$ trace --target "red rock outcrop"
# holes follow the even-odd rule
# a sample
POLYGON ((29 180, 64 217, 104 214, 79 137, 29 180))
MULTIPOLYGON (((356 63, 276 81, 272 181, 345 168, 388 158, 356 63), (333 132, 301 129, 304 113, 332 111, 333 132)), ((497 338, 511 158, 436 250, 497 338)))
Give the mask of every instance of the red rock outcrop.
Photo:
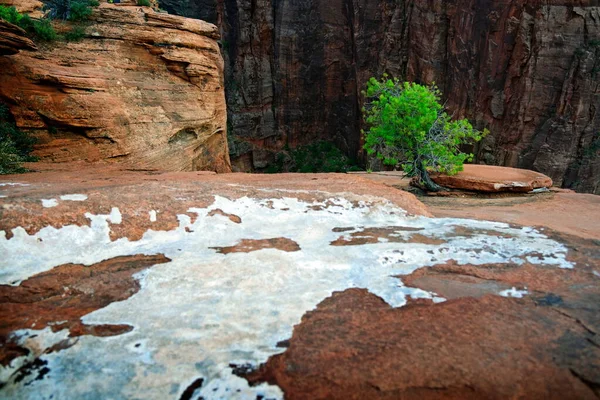
POLYGON ((2 20, 0 20, 0 55, 12 55, 17 53, 21 50, 28 50, 33 51, 37 50, 36 45, 26 36, 26 32, 17 26, 2 20))
MULTIPOLYGON (((448 107, 457 116, 468 116, 478 128, 490 128, 491 133, 476 150, 477 162, 537 170, 551 177, 556 185, 600 194, 600 120, 595 110, 600 106, 598 94, 598 60, 600 30, 598 2, 587 0, 499 0, 450 0, 402 1, 384 0, 284 1, 208 0, 199 16, 207 15, 207 8, 216 7, 216 21, 222 30, 231 136, 230 149, 235 170, 260 170, 275 160, 275 153, 287 144, 293 147, 320 139, 332 140, 353 158, 361 152, 360 129, 361 90, 368 78, 386 72, 404 79, 427 83, 436 82, 445 94, 448 107)), ((186 1, 168 0, 171 11, 197 15, 186 1)))
POLYGON ((252 382, 266 381, 281 387, 287 399, 496 399, 519 397, 557 399, 597 399, 600 376, 594 370, 595 358, 600 356, 594 333, 568 315, 562 314, 564 303, 553 308, 542 295, 536 301, 487 296, 480 299, 465 297, 440 304, 415 304, 396 309, 391 308, 381 299, 365 290, 350 289, 324 300, 315 311, 307 313, 300 324, 296 326, 288 348, 283 354, 271 357, 267 364, 247 378, 252 382))
POLYGON ((59 41, 45 45, 35 54, 23 52, 13 56, 0 58, 0 100, 8 104, 19 128, 33 131, 41 139, 34 154, 47 161, 108 160, 125 163, 132 168, 172 170, 210 170, 220 172, 230 171, 226 137, 226 111, 223 80, 223 62, 217 42, 219 34, 215 26, 205 22, 154 12, 150 8, 115 6, 104 3, 92 13, 84 40, 70 43, 59 41))
POLYGON ((599 247, 595 241, 557 233, 551 234, 569 248, 569 259, 577 263, 576 269, 554 269, 524 264, 456 265, 452 263, 417 270, 410 275, 400 277, 405 285, 432 290, 449 300, 440 304, 416 300, 401 308, 392 308, 381 299, 365 290, 351 289, 333 294, 314 310, 305 314, 290 340, 285 342, 286 352, 272 357, 258 370, 243 374, 252 384, 265 381, 282 387, 286 399, 494 399, 518 397, 561 399, 595 399, 599 394, 600 375, 596 366, 600 353, 597 335, 600 324, 598 316, 598 276, 594 272, 598 265, 599 247), (499 291, 516 287, 527 287, 528 295, 521 299, 500 297, 499 291))

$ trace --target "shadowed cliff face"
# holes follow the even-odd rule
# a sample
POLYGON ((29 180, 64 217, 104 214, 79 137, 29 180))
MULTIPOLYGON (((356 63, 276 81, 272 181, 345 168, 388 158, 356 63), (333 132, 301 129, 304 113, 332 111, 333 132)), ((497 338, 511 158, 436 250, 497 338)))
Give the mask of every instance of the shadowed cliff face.
POLYGON ((599 6, 593 1, 550 1, 542 5, 540 1, 473 1, 440 1, 414 2, 410 18, 409 43, 410 54, 407 66, 407 78, 427 82, 436 81, 445 93, 450 108, 459 115, 469 117, 480 127, 488 127, 492 133, 478 148, 478 159, 487 163, 534 169, 551 176, 555 184, 600 194, 600 160, 598 156, 598 129, 600 125, 596 110, 599 103, 598 88, 600 65, 597 60, 600 33, 599 6), (432 11, 444 17, 431 24, 432 11))
MULTIPOLYGON (((448 106, 456 115, 469 117, 478 128, 488 127, 492 133, 476 150, 479 162, 535 169, 551 176, 557 185, 600 194, 599 120, 596 114, 600 65, 597 61, 600 50, 600 8, 597 1, 437 0, 328 0, 212 0, 196 18, 216 9, 217 21, 223 34, 222 47, 226 62, 226 80, 229 114, 230 148, 235 169, 246 170, 265 167, 286 144, 293 146, 321 139, 332 140, 351 156, 360 156, 360 92, 368 78, 387 72, 395 76, 424 83, 436 82, 445 93, 448 106)), ((191 12, 181 0, 174 12, 191 12)))

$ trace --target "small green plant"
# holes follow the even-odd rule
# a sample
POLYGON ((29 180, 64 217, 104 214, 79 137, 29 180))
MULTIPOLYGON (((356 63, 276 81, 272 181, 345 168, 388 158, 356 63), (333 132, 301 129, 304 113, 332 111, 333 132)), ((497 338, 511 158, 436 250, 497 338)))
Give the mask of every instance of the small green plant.
POLYGON ((56 40, 58 36, 51 23, 48 19, 42 19, 35 22, 34 25, 34 36, 38 39, 44 41, 51 42, 56 40))
POLYGON ((150 7, 151 5, 150 1, 148 0, 137 0, 137 5, 139 6, 143 6, 150 7))
POLYGON ((36 140, 24 132, 18 129, 12 121, 10 113, 5 105, 0 104, 0 174, 6 174, 26 172, 26 169, 22 167, 22 162, 28 162, 35 161, 38 159, 30 155, 36 140))
POLYGON ((64 37, 66 41, 71 42, 76 42, 80 41, 85 37, 86 33, 85 27, 81 26, 74 26, 69 32, 65 33, 64 37))
POLYGON ((441 92, 434 86, 429 87, 409 82, 402 83, 397 79, 388 79, 385 74, 381 81, 371 77, 367 84, 367 90, 363 92, 365 99, 363 115, 368 128, 363 132, 365 141, 364 147, 369 155, 374 155, 387 165, 400 165, 407 176, 418 177, 420 183, 431 191, 441 191, 441 187, 431 180, 429 172, 439 172, 452 175, 462 170, 464 161, 471 161, 473 156, 460 151, 459 146, 466 143, 479 141, 488 131, 476 131, 466 119, 453 121, 440 103, 441 92))
POLYGON ((287 146, 280 152, 276 154, 274 162, 269 165, 263 172, 268 173, 295 172, 302 173, 326 173, 356 171, 362 171, 359 167, 352 163, 350 159, 345 155, 333 143, 325 141, 320 141, 293 149, 291 149, 287 146))
POLYGON ((8 7, 0 5, 0 18, 8 22, 20 27, 35 38, 35 39, 49 42, 57 39, 57 35, 50 21, 46 19, 35 20, 31 18, 26 14, 18 13, 15 7, 8 7))
POLYGON ((352 166, 349 158, 338 149, 333 143, 325 141, 320 141, 291 150, 292 165, 290 172, 310 173, 325 172, 347 172, 352 166))

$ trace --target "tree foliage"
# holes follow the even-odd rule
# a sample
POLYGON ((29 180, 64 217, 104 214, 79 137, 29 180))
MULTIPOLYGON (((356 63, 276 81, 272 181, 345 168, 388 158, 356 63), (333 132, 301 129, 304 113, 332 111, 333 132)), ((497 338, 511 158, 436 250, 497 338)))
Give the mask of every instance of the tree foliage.
POLYGON ((462 170, 464 162, 472 160, 473 155, 460 152, 459 145, 478 141, 488 132, 475 130, 467 119, 453 120, 446 112, 440 101, 441 93, 436 86, 427 87, 419 84, 406 82, 402 83, 397 79, 389 79, 385 76, 380 80, 372 78, 368 81, 363 112, 364 119, 367 126, 367 132, 363 131, 365 143, 364 147, 369 155, 374 155, 387 165, 401 166, 407 176, 416 176, 427 189, 438 192, 441 188, 430 179, 429 172, 439 172, 451 175, 462 170))

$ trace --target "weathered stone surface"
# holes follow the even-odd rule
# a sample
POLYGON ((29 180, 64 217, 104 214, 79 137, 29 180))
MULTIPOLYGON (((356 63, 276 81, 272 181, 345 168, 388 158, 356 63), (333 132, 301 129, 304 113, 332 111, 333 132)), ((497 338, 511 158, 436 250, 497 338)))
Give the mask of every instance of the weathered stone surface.
MULTIPOLYGON (((323 1, 218 0, 216 6, 226 64, 228 105, 231 136, 230 147, 234 169, 244 171, 259 169, 275 160, 275 153, 288 145, 293 146, 321 139, 332 140, 353 158, 361 153, 359 118, 362 101, 360 93, 369 77, 386 72, 398 77, 423 83, 436 82, 444 93, 449 109, 458 117, 467 116, 479 128, 489 128, 491 133, 475 151, 478 162, 537 170, 551 177, 556 185, 600 194, 600 118, 594 110, 600 108, 598 64, 600 24, 598 3, 590 0, 515 1, 451 0, 381 0, 323 1)), ((186 6, 187 2, 169 0, 175 12, 196 12, 195 6, 186 6)), ((207 11, 197 11, 197 18, 207 11)))
POLYGON ((224 247, 215 247, 213 249, 222 254, 241 253, 248 253, 265 249, 276 249, 281 251, 292 252, 299 251, 301 250, 298 244, 293 240, 286 238, 270 238, 268 239, 243 239, 238 243, 232 246, 224 247))
MULTIPOLYGON (((138 172, 122 169, 117 165, 107 164, 91 165, 83 163, 48 163, 38 162, 25 165, 38 173, 22 175, 2 176, 5 185, 0 186, 0 196, 7 196, 7 200, 21 197, 26 205, 21 211, 13 208, 0 208, 0 230, 4 230, 9 238, 13 229, 20 225, 29 234, 34 234, 46 226, 58 228, 70 225, 84 226, 91 224, 84 214, 91 208, 109 215, 113 206, 119 209, 123 221, 119 224, 111 224, 111 236, 113 240, 126 237, 132 240, 139 240, 147 229, 162 230, 171 230, 179 226, 177 214, 187 214, 194 219, 194 214, 188 212, 189 207, 208 206, 214 199, 213 192, 228 197, 245 196, 256 198, 282 197, 291 194, 305 201, 322 200, 328 196, 348 196, 357 203, 363 195, 388 200, 413 215, 430 215, 426 208, 412 193, 395 190, 391 193, 386 186, 374 183, 359 176, 340 174, 279 174, 275 175, 257 174, 209 174, 205 172, 187 173, 161 172, 138 172), (89 197, 84 201, 64 201, 60 199, 61 194, 82 193, 89 197), (177 182, 177 195, 164 190, 163 185, 171 181, 177 182), (43 207, 42 199, 56 199, 57 205, 50 208, 43 207), (156 221, 151 220, 148 213, 156 210, 156 221), (90 190, 94 192, 94 196, 89 195, 90 190)), ((244 221, 237 215, 217 209, 210 212, 210 218, 225 218, 236 224, 244 221)))
MULTIPOLYGON (((0 322, 0 365, 6 366, 21 353, 10 339, 11 333, 20 329, 42 329, 49 327, 55 332, 65 329, 70 330, 69 338, 83 335, 110 336, 130 331, 133 327, 126 325, 86 325, 79 319, 83 316, 117 301, 123 301, 137 292, 140 287, 138 281, 132 277, 135 273, 154 265, 170 262, 165 256, 139 256, 119 257, 98 263, 88 267, 81 265, 63 265, 31 277, 18 286, 0 285, 0 312, 3 316, 0 322)), ((31 354, 32 359, 42 354, 31 354)))
POLYGON ((279 384, 288 399, 397 399, 496 399, 519 397, 567 399, 596 398, 600 393, 599 349, 600 311, 598 307, 600 277, 593 272, 599 267, 600 248, 596 242, 558 233, 551 233, 570 249, 569 258, 578 264, 574 270, 554 269, 526 264, 459 265, 452 262, 418 270, 401 278, 405 285, 432 291, 449 300, 440 304, 417 302, 398 309, 391 308, 377 297, 363 290, 353 289, 334 294, 304 316, 301 324, 297 325, 284 353, 273 357, 258 370, 245 375, 253 383, 264 381, 279 384), (514 299, 492 296, 516 288, 525 288, 524 298, 514 299))
POLYGON ((24 52, 0 59, 0 99, 8 104, 19 128, 33 131, 40 140, 34 154, 48 161, 105 160, 124 163, 133 168, 172 170, 209 170, 221 172, 230 171, 226 139, 226 112, 223 81, 223 63, 217 41, 219 35, 216 26, 202 21, 153 12, 150 8, 111 5, 104 3, 92 13, 83 41, 75 43, 56 42, 45 46, 34 54, 24 52))
POLYGON ((21 50, 28 50, 33 51, 37 50, 36 45, 26 36, 26 32, 22 29, 14 25, 0 19, 0 55, 10 55, 18 53, 21 50))
MULTIPOLYGON (((562 314, 562 307, 540 306, 542 301, 509 299, 496 296, 487 296, 480 299, 466 297, 436 305, 419 303, 396 309, 391 308, 379 298, 363 290, 351 289, 324 300, 316 310, 306 314, 301 324, 296 326, 285 353, 273 357, 259 371, 248 376, 251 382, 267 381, 279 385, 283 389, 286 399, 497 399, 516 397, 559 399, 597 399, 600 379, 597 362, 600 352, 595 333, 572 317, 562 314)), ((587 299, 590 303, 598 300, 595 296, 587 299)))
POLYGON ((552 185, 552 180, 543 174, 534 171, 514 168, 480 165, 468 165, 464 165, 464 170, 453 176, 443 175, 433 175, 432 179, 440 185, 450 188, 473 191, 488 192, 530 192, 535 189, 544 188, 550 188, 552 185))
MULTIPOLYGON (((598 382, 600 249, 598 242, 542 230, 494 222, 433 218, 405 213, 399 205, 421 215, 427 212, 413 195, 353 175, 331 174, 252 175, 185 172, 126 171, 116 165, 40 164, 36 166, 49 171, 3 177, 0 188, 0 294, 10 318, 5 318, 7 339, 0 351, 4 361, 0 368, 0 397, 23 399, 37 396, 71 398, 248 398, 423 398, 496 398, 519 397, 593 398, 598 382), (237 375, 267 363, 253 378, 278 384, 251 386, 237 375)), ((588 207, 581 218, 595 219, 595 208, 588 207)), ((546 220, 556 221, 551 207, 546 205, 546 220)), ((592 231, 600 238, 600 225, 592 225, 592 231)), ((598 196, 569 194, 585 198, 598 196)))

